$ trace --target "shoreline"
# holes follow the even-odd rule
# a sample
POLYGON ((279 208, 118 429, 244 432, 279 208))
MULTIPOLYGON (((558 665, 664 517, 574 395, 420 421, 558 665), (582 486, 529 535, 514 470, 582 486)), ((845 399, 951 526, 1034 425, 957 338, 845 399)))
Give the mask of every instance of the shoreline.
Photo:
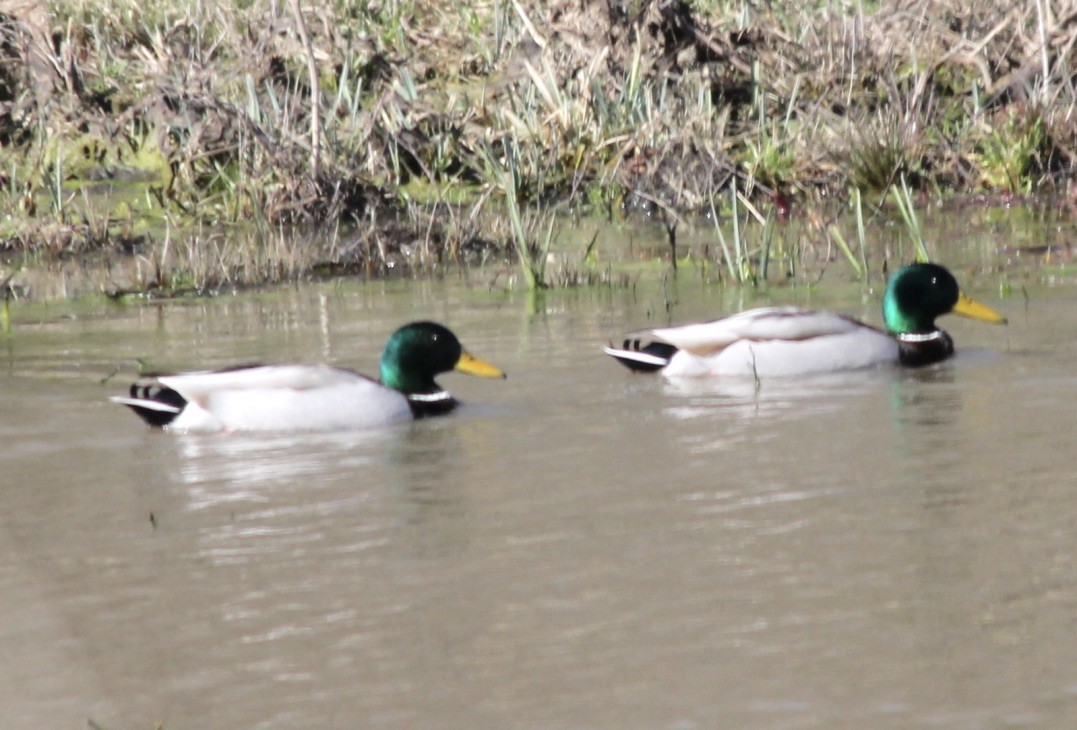
MULTIPOLYGON (((1077 115, 1071 49, 1077 36, 1077 14, 1047 2, 1045 15, 996 1, 969 8, 945 1, 913 14, 899 2, 879 3, 869 14, 850 2, 774 15, 727 9, 721 2, 628 3, 624 14, 605 3, 555 2, 458 6, 436 0, 400 3, 366 12, 340 4, 314 11, 294 5, 222 6, 211 12, 196 6, 145 9, 123 0, 64 0, 0 9, 0 26, 12 40, 0 47, 0 132, 6 163, 0 171, 0 254, 53 260, 96 252, 142 255, 156 268, 153 287, 182 289, 201 279, 255 285, 315 275, 317 269, 379 273, 417 249, 427 258, 499 255, 516 259, 530 289, 547 287, 542 260, 556 217, 599 216, 614 221, 658 221, 672 238, 699 216, 762 228, 785 216, 824 217, 892 204, 899 190, 912 202, 976 198, 1077 208, 1077 115), (323 255, 309 256, 295 231, 328 230, 334 241, 323 255)), ((760 268, 758 256, 741 267, 760 268)))

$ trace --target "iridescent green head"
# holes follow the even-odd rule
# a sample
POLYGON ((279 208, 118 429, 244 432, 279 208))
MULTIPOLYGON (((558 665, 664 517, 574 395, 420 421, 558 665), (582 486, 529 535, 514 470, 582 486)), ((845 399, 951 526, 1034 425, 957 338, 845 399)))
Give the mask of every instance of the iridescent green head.
POLYGON ((939 316, 952 312, 990 323, 1005 323, 1006 319, 1001 314, 963 294, 952 274, 944 267, 931 263, 915 263, 898 270, 889 281, 883 301, 883 315, 887 329, 893 334, 926 334, 936 331, 935 319, 939 316))
POLYGON ((436 375, 453 370, 459 371, 482 377, 504 377, 502 371, 490 364, 471 356, 464 350, 456 336, 448 328, 433 322, 424 321, 411 323, 400 328, 391 336, 385 347, 380 364, 381 381, 387 386, 407 394, 435 392, 440 389, 435 380, 436 375))

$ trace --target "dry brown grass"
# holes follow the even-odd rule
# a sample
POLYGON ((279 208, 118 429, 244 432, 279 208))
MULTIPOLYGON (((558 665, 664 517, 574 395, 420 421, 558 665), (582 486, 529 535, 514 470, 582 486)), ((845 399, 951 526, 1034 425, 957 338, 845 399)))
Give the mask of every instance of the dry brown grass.
POLYGON ((443 0, 310 4, 292 2, 196 3, 3 0, 0 4, 0 197, 12 216, 0 225, 0 249, 101 248, 127 236, 151 238, 159 248, 165 225, 268 229, 295 224, 357 225, 368 245, 333 249, 334 267, 371 266, 344 255, 382 259, 407 248, 432 259, 496 242, 512 250, 503 219, 505 199, 541 209, 673 215, 722 207, 733 181, 749 200, 794 199, 802 207, 846 195, 850 188, 884 189, 900 177, 931 192, 973 190, 1033 196, 1073 177, 1077 152, 1077 110, 1073 50, 1077 37, 1077 6, 1070 0, 1012 2, 831 2, 767 13, 746 4, 588 1, 447 3, 443 0), (88 212, 78 191, 101 181, 128 187, 115 209, 88 212))

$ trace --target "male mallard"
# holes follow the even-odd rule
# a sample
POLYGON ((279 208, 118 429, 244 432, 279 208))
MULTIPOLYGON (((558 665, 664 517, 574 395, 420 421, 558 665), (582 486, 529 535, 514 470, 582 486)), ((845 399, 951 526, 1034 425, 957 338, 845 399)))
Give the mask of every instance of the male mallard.
POLYGON ((215 371, 145 376, 130 387, 130 397, 112 397, 111 401, 128 406, 152 426, 178 430, 317 430, 352 429, 383 425, 408 418, 448 413, 458 402, 435 383, 434 376, 453 369, 482 377, 505 377, 501 370, 467 353, 451 330, 434 322, 414 322, 398 329, 387 343, 380 362, 381 383, 351 370, 322 365, 251 365, 215 371))
POLYGON ((886 332, 849 317, 791 307, 767 307, 748 310, 721 320, 645 331, 626 339, 622 349, 607 347, 604 351, 635 371, 657 371, 671 377, 712 375, 787 376, 864 368, 889 363, 913 367, 935 363, 950 357, 955 350, 951 337, 935 325, 936 317, 953 312, 991 323, 1007 323, 1001 314, 961 293, 952 273, 935 263, 916 263, 898 270, 889 280, 882 304, 886 332), (643 345, 638 334, 648 335, 655 340, 643 345))

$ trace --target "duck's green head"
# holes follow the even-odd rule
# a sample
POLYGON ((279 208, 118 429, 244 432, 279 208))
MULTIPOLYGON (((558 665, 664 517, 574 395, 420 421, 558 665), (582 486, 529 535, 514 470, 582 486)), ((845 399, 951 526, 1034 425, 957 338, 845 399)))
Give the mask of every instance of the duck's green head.
POLYGON ((457 338, 448 328, 433 322, 414 322, 400 328, 390 337, 382 355, 380 367, 382 384, 408 394, 430 392, 440 390, 434 380, 435 376, 444 372, 455 370, 482 377, 504 377, 504 373, 494 366, 472 356, 465 351, 457 338))
POLYGON ((970 298, 961 292, 953 275, 944 267, 931 263, 915 263, 898 270, 889 281, 883 301, 883 314, 887 329, 894 334, 927 334, 936 330, 935 319, 939 316, 952 312, 990 323, 1005 324, 1007 319, 996 311, 970 298))

